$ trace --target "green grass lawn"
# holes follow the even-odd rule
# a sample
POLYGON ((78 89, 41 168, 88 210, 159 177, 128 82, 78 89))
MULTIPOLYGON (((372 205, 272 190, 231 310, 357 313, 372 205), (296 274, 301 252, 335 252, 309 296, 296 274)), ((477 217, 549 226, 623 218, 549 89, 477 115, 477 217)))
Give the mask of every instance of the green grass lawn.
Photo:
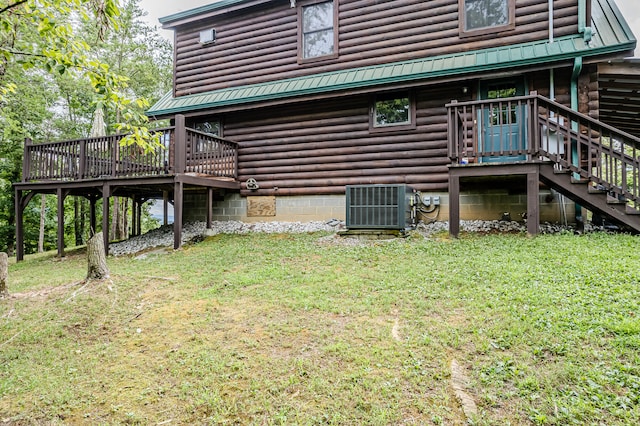
POLYGON ((455 359, 468 377, 467 389, 479 411, 470 424, 640 424, 640 238, 622 235, 555 235, 530 238, 518 235, 466 236, 459 240, 426 240, 418 236, 387 242, 370 242, 355 246, 339 244, 324 234, 286 235, 219 235, 179 251, 150 255, 146 259, 110 258, 111 282, 78 284, 86 274, 86 258, 81 251, 62 259, 42 254, 10 266, 10 299, 0 301, 0 424, 361 424, 466 424, 465 416, 451 386, 451 361, 455 359))

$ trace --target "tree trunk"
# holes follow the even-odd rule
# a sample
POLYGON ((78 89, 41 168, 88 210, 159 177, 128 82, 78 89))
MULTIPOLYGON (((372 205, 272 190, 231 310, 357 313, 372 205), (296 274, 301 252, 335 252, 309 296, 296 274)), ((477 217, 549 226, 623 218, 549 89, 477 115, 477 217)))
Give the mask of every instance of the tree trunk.
POLYGON ((75 245, 79 246, 83 244, 83 238, 82 233, 80 227, 80 198, 76 196, 74 199, 74 223, 75 245))
POLYGON ((127 239, 129 236, 128 228, 129 228, 128 218, 129 202, 129 198, 125 198, 123 204, 123 209, 121 217, 122 223, 122 233, 121 235, 122 239, 127 239))
POLYGON ((114 197, 112 198, 113 202, 113 205, 111 219, 110 240, 117 240, 117 228, 119 208, 119 197, 114 197))
POLYGON ((8 283, 7 285, 8 277, 8 256, 5 252, 0 252, 0 298, 9 296, 8 289, 8 283))
POLYGON ((104 279, 109 277, 109 271, 107 265, 102 232, 99 232, 89 239, 87 246, 88 272, 87 279, 104 279))
POLYGON ((124 199, 119 199, 118 201, 118 205, 117 210, 115 207, 114 209, 114 213, 116 213, 115 230, 115 239, 118 240, 122 240, 122 208, 124 203, 124 199))
POLYGON ((46 207, 46 195, 42 193, 41 198, 41 202, 40 225, 39 232, 38 247, 38 253, 44 252, 45 225, 46 207))

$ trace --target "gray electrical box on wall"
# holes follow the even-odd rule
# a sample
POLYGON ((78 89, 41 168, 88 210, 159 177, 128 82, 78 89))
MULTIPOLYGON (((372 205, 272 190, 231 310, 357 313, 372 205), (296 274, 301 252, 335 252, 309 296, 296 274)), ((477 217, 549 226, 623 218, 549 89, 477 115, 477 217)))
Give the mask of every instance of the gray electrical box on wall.
POLYGON ((393 184, 389 185, 346 185, 346 228, 351 229, 387 229, 402 230, 412 227, 412 215, 414 191, 410 186, 403 184, 393 184))

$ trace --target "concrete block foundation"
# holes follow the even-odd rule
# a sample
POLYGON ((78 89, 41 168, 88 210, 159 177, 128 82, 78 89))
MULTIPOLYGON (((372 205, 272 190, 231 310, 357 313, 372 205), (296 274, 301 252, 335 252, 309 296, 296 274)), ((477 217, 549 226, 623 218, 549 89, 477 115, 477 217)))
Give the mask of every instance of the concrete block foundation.
MULTIPOLYGON (((213 220, 222 221, 263 222, 272 221, 293 222, 326 221, 332 219, 345 220, 346 214, 345 195, 290 196, 275 197, 275 214, 269 209, 265 216, 255 215, 255 211, 249 216, 247 198, 234 193, 224 195, 224 199, 213 199, 213 220)), ((507 212, 513 220, 522 221, 522 213, 527 211, 526 194, 513 194, 506 190, 475 190, 461 193, 461 220, 499 220, 507 212)), ((572 201, 553 191, 542 189, 540 193, 540 222, 575 222, 575 205, 572 201)), ((184 221, 206 221, 206 193, 185 193, 184 206, 184 221)), ((418 213, 418 219, 428 222, 433 221, 447 221, 449 217, 449 198, 446 192, 425 192, 424 194, 440 197, 440 206, 432 212, 418 213)))

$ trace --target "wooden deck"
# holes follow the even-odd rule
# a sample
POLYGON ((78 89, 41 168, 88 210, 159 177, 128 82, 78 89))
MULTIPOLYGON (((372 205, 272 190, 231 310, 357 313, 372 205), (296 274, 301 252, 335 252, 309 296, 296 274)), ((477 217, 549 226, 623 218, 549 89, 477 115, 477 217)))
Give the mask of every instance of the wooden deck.
MULTIPOLYGON (((210 207, 214 189, 239 190, 240 185, 237 179, 237 145, 233 142, 185 127, 184 117, 179 115, 175 120, 175 126, 158 130, 161 145, 148 153, 136 146, 127 146, 120 143, 122 136, 118 135, 59 142, 51 142, 35 144, 30 141, 25 142, 23 162, 23 180, 15 184, 17 260, 24 260, 24 248, 23 214, 28 203, 37 194, 56 194, 58 201, 58 254, 64 255, 64 199, 69 195, 86 197, 90 202, 90 217, 91 229, 96 229, 96 201, 102 198, 103 206, 102 229, 109 229, 109 200, 111 196, 126 197, 133 199, 132 227, 134 236, 140 233, 141 205, 149 199, 163 199, 165 204, 172 202, 174 206, 174 247, 178 248, 181 243, 182 227, 183 196, 185 188, 206 191, 210 207)), ((105 248, 108 252, 109 232, 103 232, 105 248)), ((211 223, 211 207, 208 208, 207 223, 211 223)))
POLYGON ((562 193, 577 203, 599 213, 636 232, 640 232, 640 139, 534 93, 528 96, 448 104, 448 146, 451 163, 449 170, 450 233, 456 237, 459 232, 459 207, 460 185, 464 180, 490 176, 523 176, 526 180, 528 209, 527 214, 528 233, 537 234, 539 226, 539 203, 538 190, 540 181, 562 193))

